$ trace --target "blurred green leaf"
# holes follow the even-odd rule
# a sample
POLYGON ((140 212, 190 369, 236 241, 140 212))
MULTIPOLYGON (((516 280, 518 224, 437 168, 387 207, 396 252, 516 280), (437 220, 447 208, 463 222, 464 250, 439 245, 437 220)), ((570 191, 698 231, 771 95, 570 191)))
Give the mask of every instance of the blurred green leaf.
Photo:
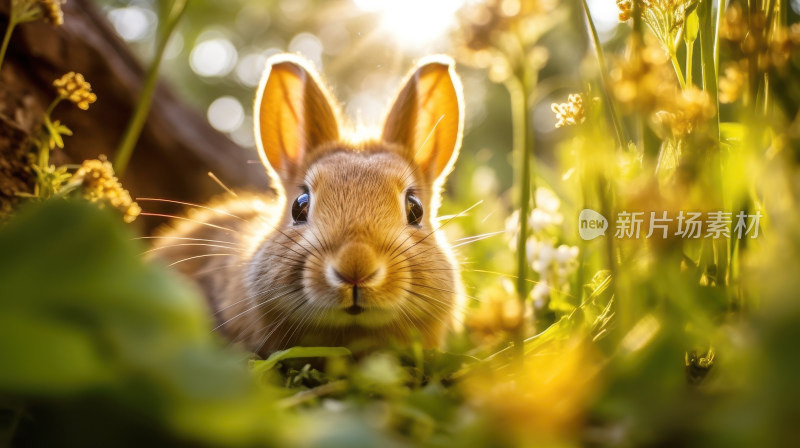
POLYGON ((93 432, 98 408, 107 412, 102 423, 110 427, 126 425, 132 429, 131 420, 150 428, 153 436, 196 440, 237 445, 280 438, 272 425, 279 419, 265 417, 273 412, 273 395, 268 388, 257 387, 249 374, 243 353, 226 349, 212 332, 204 301, 197 293, 160 266, 145 263, 140 256, 143 249, 114 213, 81 201, 52 200, 25 208, 0 230, 0 282, 3 286, 0 308, 0 393, 37 400, 38 410, 67 407, 77 420, 75 426, 34 431, 39 439, 66 445, 83 430, 95 434, 93 441, 102 440, 104 432, 93 432), (92 406, 81 404, 92 396, 92 406))
POLYGON ((352 356, 350 350, 344 347, 293 347, 288 349, 272 353, 266 360, 257 360, 251 361, 251 367, 253 372, 257 374, 265 373, 272 369, 280 362, 284 360, 300 358, 318 358, 333 357, 352 356))

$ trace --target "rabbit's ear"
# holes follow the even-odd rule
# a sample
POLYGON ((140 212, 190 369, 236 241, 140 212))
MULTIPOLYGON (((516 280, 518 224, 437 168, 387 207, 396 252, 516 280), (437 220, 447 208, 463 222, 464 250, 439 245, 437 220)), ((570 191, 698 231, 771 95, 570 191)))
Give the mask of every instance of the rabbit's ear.
POLYGON ((405 157, 418 165, 423 175, 431 182, 448 174, 457 157, 463 131, 464 116, 461 84, 454 70, 454 62, 450 59, 443 56, 421 62, 398 95, 384 125, 382 140, 400 145, 405 157))
POLYGON ((261 160, 267 166, 271 166, 285 182, 300 175, 299 170, 308 152, 325 143, 339 140, 339 127, 337 115, 327 93, 318 81, 316 76, 306 61, 291 55, 279 55, 269 60, 264 74, 260 83, 254 106, 254 115, 256 142, 261 160))

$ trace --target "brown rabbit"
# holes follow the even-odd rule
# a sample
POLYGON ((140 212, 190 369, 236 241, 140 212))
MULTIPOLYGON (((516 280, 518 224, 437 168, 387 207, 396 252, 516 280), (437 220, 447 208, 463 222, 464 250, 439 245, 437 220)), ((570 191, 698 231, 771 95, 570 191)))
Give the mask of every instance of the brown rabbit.
POLYGON ((198 283, 207 296, 223 331, 233 340, 243 341, 250 350, 262 354, 297 345, 375 345, 393 340, 408 341, 417 332, 427 348, 439 344, 463 295, 459 271, 437 220, 441 187, 456 159, 463 130, 462 87, 449 58, 439 57, 426 60, 413 71, 390 109, 379 140, 355 142, 343 138, 336 106, 308 64, 294 55, 280 55, 270 59, 255 99, 255 132, 260 158, 273 180, 276 193, 240 194, 193 210, 188 219, 178 220, 157 239, 156 252, 198 283))

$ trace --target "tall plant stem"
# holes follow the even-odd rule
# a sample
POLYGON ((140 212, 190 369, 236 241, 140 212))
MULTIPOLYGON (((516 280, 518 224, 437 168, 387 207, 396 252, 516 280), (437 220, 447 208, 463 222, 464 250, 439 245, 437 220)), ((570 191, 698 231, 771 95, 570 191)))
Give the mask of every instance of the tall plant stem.
POLYGON ((628 139, 609 92, 610 82, 608 78, 608 70, 595 25, 591 16, 586 0, 582 0, 583 7, 589 32, 598 62, 601 79, 603 98, 612 122, 618 142, 619 148, 626 148, 628 139))
POLYGON ((160 64, 168 42, 187 5, 187 0, 174 0, 167 16, 165 25, 159 39, 154 57, 146 74, 139 98, 132 117, 126 129, 122 139, 117 149, 114 165, 115 171, 120 178, 126 169, 134 150, 149 113, 157 81, 160 64))
POLYGON ((16 23, 13 17, 13 12, 12 12, 9 19, 9 23, 3 38, 2 45, 0 48, 0 69, 2 69, 2 66, 12 34, 15 27, 16 23))
POLYGON ((719 74, 719 53, 720 39, 719 30, 721 26, 725 9, 726 0, 717 0, 717 11, 716 24, 714 30, 714 44, 713 53, 715 72, 719 74))
MULTIPOLYGON (((725 202, 724 191, 724 184, 722 176, 723 164, 720 150, 718 85, 717 84, 717 65, 714 46, 718 38, 719 27, 715 27, 712 21, 712 2, 701 2, 698 7, 698 15, 700 22, 699 32, 703 83, 703 88, 710 97, 715 107, 715 113, 710 122, 710 136, 714 144, 708 153, 707 168, 709 172, 710 187, 713 194, 712 201, 720 210, 724 209, 725 202)), ((727 276, 729 259, 728 246, 723 238, 713 241, 713 246, 717 277, 715 282, 720 286, 725 286, 729 280, 727 276)), ((706 255, 706 262, 710 261, 706 255)))
POLYGON ((526 299, 528 291, 527 276, 528 270, 526 245, 528 236, 528 220, 531 204, 532 177, 531 162, 532 142, 529 137, 528 127, 529 117, 529 109, 527 103, 529 82, 523 68, 523 73, 509 79, 506 84, 511 100, 512 114, 514 151, 515 157, 519 159, 520 163, 518 174, 519 202, 520 207, 519 218, 519 229, 517 243, 517 273, 516 290, 518 297, 520 309, 520 320, 513 334, 515 351, 521 362, 524 351, 524 333, 525 323, 523 319, 526 299))
POLYGON ((675 52, 670 52, 670 58, 680 85, 682 90, 686 90, 686 82, 682 73, 682 70, 676 56, 675 52))
POLYGON ((694 42, 687 42, 686 45, 686 85, 691 86, 693 84, 692 80, 693 50, 694 46, 694 42))

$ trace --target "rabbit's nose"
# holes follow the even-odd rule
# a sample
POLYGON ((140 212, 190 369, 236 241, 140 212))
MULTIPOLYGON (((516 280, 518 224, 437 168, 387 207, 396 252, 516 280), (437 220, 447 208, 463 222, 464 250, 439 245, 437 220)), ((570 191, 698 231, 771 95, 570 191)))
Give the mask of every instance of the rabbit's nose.
POLYGON ((381 283, 384 275, 384 268, 382 264, 378 259, 371 247, 363 243, 354 242, 347 244, 339 250, 334 260, 329 263, 326 270, 326 277, 329 283, 333 286, 349 285, 358 286, 374 286, 381 283))

